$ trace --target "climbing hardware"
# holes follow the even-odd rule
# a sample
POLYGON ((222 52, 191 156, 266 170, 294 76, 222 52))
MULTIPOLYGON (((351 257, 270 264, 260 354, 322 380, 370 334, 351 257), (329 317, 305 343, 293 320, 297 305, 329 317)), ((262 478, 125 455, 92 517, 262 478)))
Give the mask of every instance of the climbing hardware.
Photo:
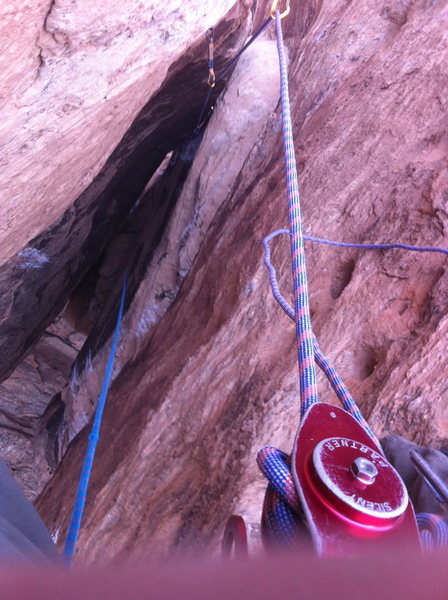
POLYGON ((208 84, 212 89, 215 85, 216 79, 214 68, 214 37, 213 28, 209 28, 206 35, 208 43, 208 63, 209 73, 208 84))
MULTIPOLYGON (((310 316, 298 180, 290 111, 287 71, 281 21, 290 11, 289 1, 281 13, 276 0, 271 7, 271 17, 275 19, 280 70, 282 121, 288 207, 289 229, 274 232, 264 239, 265 259, 274 296, 288 316, 295 321, 300 385, 301 420, 290 456, 272 447, 262 448, 257 457, 258 465, 268 480, 262 516, 262 535, 265 548, 278 544, 312 548, 318 555, 352 555, 371 548, 382 550, 401 543, 409 549, 420 549, 421 543, 416 519, 405 485, 397 472, 386 459, 379 442, 334 368, 324 356, 313 333, 310 316), (270 261, 270 240, 284 232, 290 237, 294 296, 294 308, 289 305, 280 293, 275 270, 270 261), (328 379, 344 408, 318 402, 316 362, 328 379)), ((436 515, 419 515, 419 525, 426 530, 422 537, 423 545, 430 545, 429 537, 440 546, 445 542, 446 530, 436 515)), ((408 250, 448 252, 440 248, 407 246, 403 244, 346 244, 308 237, 314 242, 370 249, 404 248, 408 250)), ((239 530, 234 527, 234 515, 227 524, 225 537, 231 530, 235 546, 247 547, 246 533, 239 522, 239 530)))
MULTIPOLYGON (((278 544, 310 548, 321 555, 351 555, 372 547, 383 549, 399 543, 419 550, 420 544, 417 523, 421 531, 421 542, 424 548, 448 546, 448 528, 445 518, 425 513, 415 516, 403 481, 384 456, 381 446, 334 367, 322 353, 311 327, 305 259, 304 240, 338 246, 373 250, 398 248, 407 250, 448 253, 448 249, 400 244, 351 244, 304 236, 302 230, 299 190, 290 111, 287 72, 281 22, 290 12, 290 0, 282 11, 278 8, 279 0, 274 0, 269 17, 236 55, 216 75, 214 59, 214 32, 212 28, 207 31, 208 53, 208 90, 193 136, 197 136, 204 129, 213 108, 209 106, 213 90, 236 63, 241 55, 275 19, 280 69, 282 119, 288 201, 289 229, 274 232, 264 238, 265 260, 274 296, 284 311, 295 322, 300 383, 301 420, 291 456, 273 447, 262 448, 257 457, 258 465, 268 480, 262 519, 262 537, 266 547, 278 544), (289 306, 279 290, 275 269, 270 260, 270 241, 282 233, 290 237, 294 291, 294 307, 289 306), (321 368, 344 408, 319 402, 315 363, 321 368)), ((125 276, 112 345, 82 471, 64 552, 67 563, 71 565, 81 524, 88 486, 114 361, 125 303, 126 281, 125 276)), ((228 521, 222 544, 222 556, 242 558, 248 555, 247 532, 243 517, 232 515, 228 521)), ((443 494, 448 495, 434 478, 431 483, 443 494)), ((431 485, 430 474, 425 473, 431 485)))
POLYGON ((213 29, 209 29, 206 34, 206 40, 208 43, 208 84, 209 88, 200 112, 195 129, 193 131, 193 135, 198 135, 205 126, 213 110, 213 103, 210 107, 212 96, 212 92, 218 82, 221 82, 230 71, 236 64, 241 56, 266 29, 272 22, 270 16, 251 37, 236 55, 226 63, 224 67, 215 75, 214 54, 214 36, 213 29))

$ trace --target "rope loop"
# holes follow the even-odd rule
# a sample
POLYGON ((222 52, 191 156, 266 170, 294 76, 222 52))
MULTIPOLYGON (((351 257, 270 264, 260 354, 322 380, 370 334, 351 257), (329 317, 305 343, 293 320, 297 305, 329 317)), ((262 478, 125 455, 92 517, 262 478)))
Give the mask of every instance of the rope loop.
POLYGON ((416 518, 420 533, 422 545, 425 552, 429 552, 436 549, 448 547, 448 523, 442 516, 428 513, 417 513, 416 518))
MULTIPOLYGON (((285 10, 281 13, 280 12, 280 17, 281 19, 285 17, 289 14, 290 10, 290 0, 286 0, 286 6, 285 10)), ((279 0, 274 0, 274 1, 271 8, 270 15, 272 19, 275 19, 275 14, 279 0)))
POLYGON ((262 523, 263 537, 267 543, 294 544, 304 535, 300 536, 305 526, 305 520, 300 500, 291 475, 291 457, 285 453, 273 447, 265 447, 257 454, 257 463, 261 471, 269 481, 263 507, 262 523))

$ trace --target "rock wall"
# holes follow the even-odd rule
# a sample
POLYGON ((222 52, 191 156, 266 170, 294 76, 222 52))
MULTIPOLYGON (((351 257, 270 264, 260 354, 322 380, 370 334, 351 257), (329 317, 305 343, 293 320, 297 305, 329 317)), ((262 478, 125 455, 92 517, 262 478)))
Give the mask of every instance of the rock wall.
POLYGON ((222 61, 242 45, 252 21, 247 0, 238 4, 223 0, 216 3, 167 4, 161 14, 158 3, 126 3, 126 11, 118 11, 116 2, 105 3, 100 9, 94 4, 54 3, 40 14, 26 6, 16 11, 8 2, 2 6, 6 31, 4 40, 13 50, 18 39, 17 28, 26 22, 34 33, 33 39, 24 38, 22 53, 5 69, 11 86, 3 107, 1 188, 4 192, 0 218, 4 228, 0 257, 1 320, 0 325, 0 378, 9 375, 24 353, 60 312, 71 295, 118 229, 167 153, 178 145, 180 139, 191 131, 203 97, 202 86, 207 75, 205 30, 221 16, 222 61), (186 91, 194 90, 186 103, 186 91))
POLYGON ((42 0, 29 5, 17 6, 8 1, 2 3, 3 42, 5 47, 0 65, 4 76, 2 108, 8 120, 3 121, 1 189, 9 191, 1 205, 0 220, 3 230, 0 264, 8 260, 51 224, 57 221, 94 179, 129 128, 142 107, 162 86, 170 67, 196 42, 202 38, 204 30, 216 23, 235 3, 231 0, 222 0, 218 2, 160 3, 149 0, 142 2, 128 2, 124 13, 117 0, 107 0, 101 3, 42 0))
MULTIPOLYGON (((153 222, 163 225, 163 209, 153 218, 157 202, 138 215, 147 226, 136 248, 123 250, 123 239, 138 228, 128 213, 139 213, 136 206, 142 192, 168 152, 176 148, 191 131, 203 100, 207 74, 205 30, 219 19, 220 52, 217 62, 217 69, 242 46, 253 21, 249 3, 224 1, 211 3, 165 3, 162 13, 157 2, 127 3, 124 11, 111 2, 106 4, 61 2, 17 7, 10 2, 1 3, 2 41, 6 48, 0 59, 6 82, 1 102, 0 150, 0 227, 4 227, 0 241, 0 382, 9 376, 0 406, 5 406, 4 431, 0 439, 3 455, 32 498, 40 490, 52 468, 46 462, 46 411, 66 386, 56 383, 53 375, 44 376, 19 363, 71 300, 67 314, 71 326, 60 331, 61 349, 72 333, 87 335, 92 327, 85 305, 86 288, 102 287, 102 335, 96 344, 105 342, 114 323, 106 317, 114 309, 120 285, 96 286, 95 280, 110 274, 110 263, 130 269, 129 286, 134 293, 160 232, 153 222), (15 388, 15 404, 13 412, 8 394, 11 386, 15 388), (11 416, 23 424, 9 426, 11 416), (28 460, 21 460, 26 447, 28 460), (27 24, 25 35, 18 34, 27 24)), ((72 388, 77 389, 77 364, 72 373, 72 388)), ((85 351, 84 365, 93 353, 85 351)), ((223 87, 217 86, 215 96, 223 87)))
MULTIPOLYGON (((113 384, 109 396, 79 544, 79 556, 86 561, 103 561, 149 551, 166 556, 188 549, 211 551, 217 546, 225 520, 232 511, 243 512, 252 523, 259 519, 264 483, 254 464, 257 449, 268 443, 289 451, 298 421, 298 383, 293 329, 271 296, 262 262, 261 239, 270 231, 287 225, 284 174, 273 34, 271 30, 244 57, 214 112, 180 197, 126 315, 113 384)), ((398 242, 446 247, 448 216, 446 100, 448 82, 444 67, 447 53, 448 8, 443 0, 403 2, 306 0, 284 20, 305 232, 319 237, 356 242, 398 242)), ((313 325, 323 350, 329 355, 379 436, 391 430, 421 443, 443 446, 447 441, 445 423, 447 401, 445 335, 448 321, 446 256, 439 254, 364 251, 307 244, 313 325)), ((65 535, 88 433, 84 425, 90 418, 107 352, 106 346, 93 358, 93 373, 86 369, 79 382, 81 392, 67 396, 67 452, 36 504, 59 542, 65 535)), ((286 296, 290 287, 289 247, 285 238, 274 243, 273 258, 286 296)), ((333 394, 321 376, 319 383, 321 400, 334 402, 333 394)), ((255 23, 268 11, 262 4, 256 6, 255 23)))

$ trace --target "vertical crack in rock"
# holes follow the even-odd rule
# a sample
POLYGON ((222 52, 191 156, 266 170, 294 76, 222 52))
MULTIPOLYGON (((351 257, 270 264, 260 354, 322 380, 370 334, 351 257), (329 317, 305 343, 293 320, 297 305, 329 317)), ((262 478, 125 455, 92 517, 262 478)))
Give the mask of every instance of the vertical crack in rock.
MULTIPOLYGON (((159 91, 142 110, 99 174, 68 210, 50 227, 32 241, 29 246, 0 267, 0 284, 2 315, 0 322, 0 378, 7 376, 33 342, 62 309, 70 295, 134 205, 145 186, 167 153, 181 143, 192 131, 205 92, 203 84, 204 75, 203 40, 185 56, 170 68, 166 79, 159 91), (46 257, 45 262, 33 260, 31 265, 29 257, 46 257), (26 271, 27 287, 20 285, 26 271), (37 273, 37 264, 41 267, 37 273)), ((227 47, 233 53, 235 44, 241 44, 241 35, 236 32, 237 22, 229 21, 220 25, 222 48, 221 60, 225 60, 227 47)), ((222 85, 215 90, 216 95, 222 90, 222 85)))
POLYGON ((56 2, 56 0, 51 0, 49 6, 45 15, 44 15, 42 28, 38 32, 36 40, 36 46, 38 50, 38 56, 37 54, 38 63, 36 75, 35 80, 37 80, 41 75, 42 70, 45 65, 44 53, 44 49, 40 43, 41 36, 47 34, 51 35, 47 28, 47 23, 56 2))
MULTIPOLYGON (((206 79, 205 40, 202 36, 178 61, 170 66, 164 82, 140 112, 95 179, 57 221, 0 267, 0 283, 2 316, 0 320, 0 368, 3 382, 0 386, 0 402, 3 407, 17 398, 15 408, 5 408, 0 446, 3 455, 31 498, 35 497, 55 468, 62 455, 67 415, 66 406, 66 389, 69 379, 72 392, 78 390, 83 371, 92 372, 92 359, 109 337, 114 325, 118 294, 124 270, 129 270, 127 300, 129 305, 139 285, 175 204, 194 155, 192 150, 187 161, 185 150, 177 161, 172 160, 162 178, 155 174, 164 156, 174 148, 185 148, 207 88, 206 79), (41 333, 46 329, 52 333, 55 352, 46 360, 41 339, 50 339, 41 333), (58 352, 70 361, 60 370, 58 352), (21 397, 20 381, 29 400, 25 404, 21 397)), ((246 7, 241 6, 232 11, 216 28, 220 43, 218 65, 223 64, 245 41, 246 7)), ((55 4, 54 0, 47 9, 40 34, 50 33, 47 25, 55 4)), ((223 81, 213 90, 212 103, 224 87, 223 81)), ((42 47, 37 43, 41 66, 44 62, 42 47)), ((200 135, 192 143, 197 147, 200 135)))

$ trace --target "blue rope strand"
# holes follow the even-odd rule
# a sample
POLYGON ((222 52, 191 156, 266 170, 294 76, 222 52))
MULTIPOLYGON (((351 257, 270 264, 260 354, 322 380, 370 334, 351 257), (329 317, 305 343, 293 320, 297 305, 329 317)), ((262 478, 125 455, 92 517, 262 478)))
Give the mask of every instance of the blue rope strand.
MULTIPOLYGON (((370 244, 364 243, 357 243, 341 242, 330 240, 323 238, 318 238, 306 235, 302 235, 306 241, 339 247, 350 248, 356 248, 368 250, 383 250, 400 249, 409 251, 426 252, 438 252, 448 255, 448 248, 429 246, 417 246, 400 243, 384 243, 386 244, 374 243, 370 244)), ((290 230, 283 228, 273 232, 264 238, 268 242, 277 235, 290 234, 290 230)))
MULTIPOLYGON (((416 246, 399 243, 377 244, 354 243, 340 242, 303 235, 304 239, 311 242, 323 244, 340 247, 353 248, 358 248, 368 250, 381 250, 400 249, 421 252, 436 252, 443 253, 448 255, 448 248, 435 247, 431 246, 416 246)), ((289 233, 289 231, 285 229, 286 230, 278 230, 284 233, 289 233)))
MULTIPOLYGON (((329 360, 324 355, 313 333, 313 340, 315 360, 317 364, 325 375, 345 410, 351 414, 360 424, 378 447, 381 448, 379 441, 366 421, 352 396, 342 380, 329 360)), ((274 297, 284 311, 291 320, 295 320, 293 308, 289 304, 280 292, 275 269, 271 262, 270 241, 275 237, 282 234, 289 234, 289 230, 283 229, 272 232, 263 239, 263 243, 265 251, 265 256, 264 261, 269 273, 269 278, 272 292, 274 297)))
POLYGON ((445 518, 439 515, 427 513, 417 513, 416 518, 420 533, 423 549, 425 551, 431 551, 435 549, 448 547, 448 524, 445 518))
POLYGON ((270 16, 260 27, 253 35, 249 40, 237 54, 234 58, 229 61, 226 65, 217 75, 216 82, 220 81, 237 61, 240 57, 255 40, 265 31, 272 21, 270 16))
POLYGON ((99 440, 101 421, 107 397, 117 347, 124 307, 126 291, 126 275, 122 287, 120 304, 112 344, 100 394, 86 453, 79 482, 73 511, 68 531, 64 549, 64 557, 68 566, 71 566, 80 529, 81 522, 86 501, 87 492, 97 444, 99 440))

